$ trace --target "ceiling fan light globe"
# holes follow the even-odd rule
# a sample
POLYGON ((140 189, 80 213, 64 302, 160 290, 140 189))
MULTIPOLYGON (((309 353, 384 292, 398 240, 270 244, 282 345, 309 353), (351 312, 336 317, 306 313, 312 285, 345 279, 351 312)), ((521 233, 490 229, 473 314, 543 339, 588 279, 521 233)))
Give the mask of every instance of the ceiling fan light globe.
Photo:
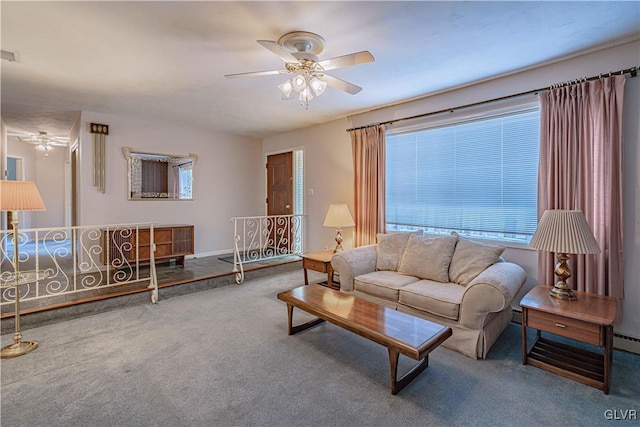
POLYGON ((313 98, 313 95, 309 87, 306 87, 300 92, 299 97, 299 101, 305 103, 306 103, 313 98))
POLYGON ((307 83, 305 78, 301 75, 297 75, 291 79, 291 83, 294 90, 301 93, 303 91, 307 88, 307 83))
POLYGON ((327 87, 327 83, 317 77, 313 77, 313 78, 310 83, 310 85, 312 89, 316 96, 320 96, 325 91, 327 87))
POLYGON ((286 98, 289 98, 293 90, 293 86, 290 80, 288 80, 283 83, 279 85, 277 86, 286 98))

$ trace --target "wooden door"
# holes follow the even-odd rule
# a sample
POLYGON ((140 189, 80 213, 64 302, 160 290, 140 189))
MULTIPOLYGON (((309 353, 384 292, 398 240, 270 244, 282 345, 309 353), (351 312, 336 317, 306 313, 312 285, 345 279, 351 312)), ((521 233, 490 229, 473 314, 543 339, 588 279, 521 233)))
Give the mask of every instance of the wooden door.
MULTIPOLYGON (((289 215, 293 213, 293 152, 289 152, 267 156, 267 215, 289 215)), ((279 251, 288 251, 292 247, 291 238, 291 229, 289 221, 269 221, 270 231, 269 236, 272 243, 272 247, 279 251)))

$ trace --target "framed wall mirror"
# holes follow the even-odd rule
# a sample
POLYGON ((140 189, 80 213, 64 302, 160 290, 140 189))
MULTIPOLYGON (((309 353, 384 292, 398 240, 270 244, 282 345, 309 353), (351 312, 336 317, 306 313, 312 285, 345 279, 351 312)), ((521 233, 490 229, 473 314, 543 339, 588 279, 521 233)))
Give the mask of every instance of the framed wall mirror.
POLYGON ((197 157, 194 153, 185 156, 142 152, 136 151, 128 147, 123 147, 123 152, 128 165, 128 200, 193 200, 193 170, 197 157))

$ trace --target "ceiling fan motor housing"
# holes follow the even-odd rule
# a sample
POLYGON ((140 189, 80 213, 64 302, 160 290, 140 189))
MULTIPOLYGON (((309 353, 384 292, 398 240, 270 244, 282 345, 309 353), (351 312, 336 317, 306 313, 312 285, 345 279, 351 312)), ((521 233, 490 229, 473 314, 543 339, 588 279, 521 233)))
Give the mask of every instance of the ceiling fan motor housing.
POLYGON ((296 56, 296 53, 308 53, 314 55, 316 61, 317 61, 317 57, 324 49, 326 42, 322 37, 314 33, 302 31, 294 31, 281 36, 277 43, 279 44, 296 56))

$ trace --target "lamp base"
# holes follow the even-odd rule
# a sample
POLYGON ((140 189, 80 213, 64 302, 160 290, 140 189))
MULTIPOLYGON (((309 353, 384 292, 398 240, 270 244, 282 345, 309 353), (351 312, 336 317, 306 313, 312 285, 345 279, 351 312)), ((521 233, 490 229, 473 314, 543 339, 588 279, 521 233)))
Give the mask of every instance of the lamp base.
POLYGON ((560 281, 550 290, 549 295, 552 297, 563 300, 577 300, 577 296, 575 294, 572 289, 568 288, 565 282, 564 287, 560 281))
POLYGON ((559 280, 550 291, 550 296, 558 299, 567 300, 577 300, 577 297, 566 281, 570 277, 572 272, 567 262, 570 257, 564 253, 557 253, 557 257, 558 263, 556 264, 554 272, 558 276, 559 280))
POLYGON ((335 236, 336 245, 333 252, 336 253, 342 251, 343 249, 342 245, 343 239, 340 228, 337 228, 336 237, 335 236))
POLYGON ((34 350, 38 347, 38 343, 34 341, 19 341, 21 342, 14 343, 1 348, 0 351, 0 358, 3 359, 18 357, 30 352, 34 350))

